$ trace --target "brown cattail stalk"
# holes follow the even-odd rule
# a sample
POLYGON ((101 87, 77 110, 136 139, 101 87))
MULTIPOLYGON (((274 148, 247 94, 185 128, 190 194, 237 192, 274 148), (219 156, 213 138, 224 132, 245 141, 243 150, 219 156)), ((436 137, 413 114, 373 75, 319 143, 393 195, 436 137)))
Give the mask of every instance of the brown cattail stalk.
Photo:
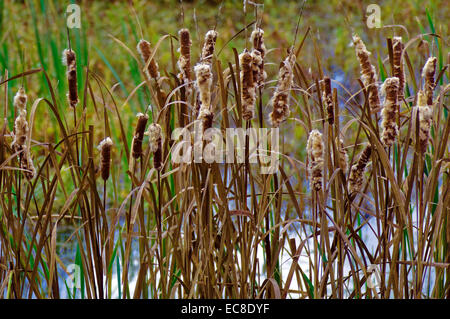
POLYGON ((326 108, 327 120, 330 125, 334 125, 334 106, 331 87, 331 79, 327 76, 325 76, 323 82, 323 100, 326 108))
POLYGON ((273 127, 279 127, 280 124, 286 120, 290 113, 289 106, 289 92, 293 84, 293 70, 295 63, 295 55, 291 52, 286 58, 283 62, 280 68, 278 76, 278 84, 274 94, 271 101, 273 111, 269 114, 271 122, 273 127))
POLYGON ((254 70, 253 75, 254 73, 254 78, 258 86, 262 87, 267 76, 267 75, 264 69, 264 60, 266 52, 266 48, 264 44, 264 32, 261 28, 257 28, 252 32, 251 37, 251 41, 253 45, 253 50, 252 50, 254 70))
POLYGON ((150 150, 153 154, 153 158, 154 168, 158 170, 162 170, 162 130, 160 125, 156 123, 152 123, 149 127, 147 132, 145 134, 149 136, 149 144, 150 150))
POLYGON ((436 61, 437 61, 436 57, 430 57, 425 64, 422 71, 422 76, 425 80, 425 84, 424 89, 427 100, 427 105, 432 105, 433 103, 433 94, 435 86, 435 80, 434 80, 436 69, 436 61))
POLYGON ((323 152, 324 148, 322 134, 317 130, 312 130, 309 135, 307 143, 308 169, 309 176, 310 180, 310 185, 311 189, 318 191, 322 188, 322 182, 323 160, 323 152))
POLYGON ((206 34, 204 44, 202 49, 201 60, 202 63, 206 63, 210 65, 212 64, 212 58, 214 53, 215 47, 216 42, 218 34, 215 30, 209 30, 206 34))
POLYGON ((178 61, 178 65, 180 72, 178 75, 182 85, 185 85, 186 95, 187 97, 191 91, 191 70, 190 53, 191 45, 190 34, 188 29, 182 29, 178 32, 180 40, 180 56, 178 61))
POLYGON ((349 184, 349 194, 355 194, 360 191, 364 179, 363 176, 367 165, 371 157, 372 149, 371 145, 369 143, 362 152, 359 158, 358 162, 351 167, 349 179, 348 178, 349 184))
POLYGON ((382 121, 381 125, 383 130, 381 139, 386 148, 392 146, 394 142, 398 135, 398 127, 397 123, 398 109, 398 97, 399 79, 396 77, 386 78, 381 91, 385 93, 385 99, 382 112, 382 121))
POLYGON ((146 126, 148 119, 148 115, 142 113, 138 113, 137 115, 138 121, 135 130, 135 132, 132 143, 132 147, 131 154, 132 152, 132 157, 136 159, 141 157, 142 153, 142 144, 146 126))
POLYGON ((427 99, 426 94, 422 91, 418 92, 417 108, 419 115, 419 137, 420 149, 422 153, 425 153, 428 146, 430 136, 430 132, 432 123, 432 109, 427 104, 427 99))
POLYGON ((27 96, 23 88, 20 88, 16 94, 14 98, 14 106, 17 110, 19 114, 15 120, 14 133, 14 139, 11 145, 12 150, 16 153, 20 151, 19 158, 19 162, 20 168, 24 170, 24 173, 27 179, 32 179, 35 175, 36 171, 32 161, 30 151, 27 146, 27 141, 29 137, 29 128, 27 120, 27 109, 26 111, 27 96))
POLYGON ((402 99, 404 95, 404 91, 405 79, 403 63, 402 59, 402 55, 404 46, 402 42, 402 38, 400 37, 393 37, 393 76, 398 78, 399 79, 399 83, 398 94, 399 99, 402 99))
POLYGON ((63 53, 63 64, 67 66, 68 91, 67 95, 70 107, 75 108, 78 103, 77 77, 76 64, 76 56, 74 51, 70 49, 65 49, 63 53))
MULTIPOLYGON (((148 41, 141 39, 138 44, 137 47, 138 53, 139 53, 144 64, 146 65, 153 53, 152 50, 151 45, 148 41)), ((159 79, 160 75, 158 68, 159 68, 157 63, 153 57, 145 72, 145 74, 149 77, 151 77, 157 81, 159 79)))
POLYGON ((369 58, 371 54, 367 49, 365 45, 358 35, 354 35, 353 40, 355 47, 356 54, 358 58, 360 64, 361 70, 361 77, 362 81, 366 88, 368 92, 369 105, 372 111, 378 110, 380 106, 380 101, 378 91, 377 83, 378 79, 375 71, 375 67, 371 64, 369 58))
POLYGON ((100 150, 100 170, 102 179, 106 182, 109 177, 110 173, 111 155, 111 150, 113 143, 110 137, 107 137, 101 141, 98 146, 98 150, 100 150))
POLYGON ((241 68, 240 78, 241 82, 241 97, 243 112, 243 116, 244 120, 248 121, 254 118, 254 107, 256 98, 255 85, 256 83, 253 74, 252 66, 253 60, 252 54, 247 50, 239 55, 240 64, 241 68))

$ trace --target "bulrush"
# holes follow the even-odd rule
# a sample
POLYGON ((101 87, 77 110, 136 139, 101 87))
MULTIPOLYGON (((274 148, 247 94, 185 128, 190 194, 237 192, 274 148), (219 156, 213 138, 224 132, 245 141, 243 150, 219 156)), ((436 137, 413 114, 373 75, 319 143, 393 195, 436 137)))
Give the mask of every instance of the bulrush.
POLYGON ((142 144, 146 126, 148 119, 148 115, 142 113, 138 113, 137 115, 138 121, 135 129, 135 133, 133 137, 132 143, 132 147, 131 154, 132 152, 132 157, 136 159, 142 156, 142 144))
POLYGON ((275 92, 272 98, 271 102, 273 110, 269 115, 273 127, 279 127, 280 124, 286 120, 290 113, 289 106, 289 92, 292 86, 293 82, 293 70, 295 63, 295 55, 291 52, 282 63, 279 71, 278 78, 278 84, 276 88, 275 92))
POLYGON ((110 172, 111 154, 111 150, 113 143, 110 137, 107 137, 101 141, 97 147, 100 152, 100 170, 102 179, 105 181, 109 178, 110 172))
POLYGON ((160 125, 156 123, 152 123, 145 134, 149 136, 149 144, 150 150, 153 154, 153 158, 154 168, 158 170, 161 170, 162 166, 162 130, 160 125))
POLYGON ((353 40, 357 57, 358 58, 361 70, 361 78, 363 83, 368 91, 368 95, 369 105, 372 111, 378 110, 380 106, 380 102, 377 84, 378 79, 376 73, 375 68, 370 62, 369 58, 371 54, 367 49, 365 45, 358 35, 354 35, 353 40))
POLYGON ((21 169, 24 169, 24 173, 27 179, 32 179, 35 175, 36 171, 32 161, 30 152, 27 146, 27 141, 29 132, 29 128, 27 120, 27 109, 26 111, 27 96, 23 88, 21 87, 16 94, 14 98, 14 107, 18 110, 18 115, 15 121, 15 128, 14 139, 11 145, 12 150, 16 153, 21 152, 19 155, 19 164, 21 169))
MULTIPOLYGON (((141 39, 138 44, 137 47, 138 53, 139 53, 144 64, 146 65, 153 53, 152 52, 151 45, 148 41, 141 39)), ((157 63, 153 57, 151 61, 149 64, 145 73, 148 77, 151 77, 157 81, 159 79, 160 75, 158 68, 159 68, 157 63)))
POLYGON ((241 71, 240 75, 241 85, 241 97, 243 112, 243 118, 247 121, 251 120, 254 116, 254 108, 256 92, 255 91, 255 80, 253 76, 253 72, 252 68, 253 58, 251 53, 246 49, 239 56, 241 71))
POLYGON ((399 79, 396 77, 392 77, 386 79, 382 87, 382 91, 385 95, 385 99, 382 112, 382 121, 381 125, 382 129, 382 134, 381 139, 386 148, 392 146, 394 142, 398 135, 397 117, 398 113, 398 97, 399 79))
POLYGON ((261 28, 257 28, 252 32, 251 37, 251 41, 253 45, 253 50, 252 50, 254 70, 253 75, 254 73, 254 78, 258 86, 258 87, 262 87, 267 76, 267 75, 264 69, 264 60, 266 52, 266 48, 264 44, 264 32, 261 28))
POLYGON ((205 37, 204 44, 202 49, 201 60, 202 63, 206 63, 210 65, 212 64, 212 58, 214 53, 215 47, 216 42, 218 34, 215 30, 210 30, 206 33, 205 37))
POLYGON ((424 90, 427 100, 427 105, 432 105, 433 103, 433 93, 435 86, 435 80, 434 80, 436 68, 436 57, 430 57, 425 64, 422 71, 422 76, 425 80, 424 90))
POLYGON ((330 78, 326 76, 323 81, 323 101, 325 105, 326 109, 327 120, 330 125, 334 125, 334 108, 332 95, 331 86, 331 82, 330 78))
POLYGON ((192 85, 190 84, 191 80, 191 70, 190 53, 191 45, 190 34, 188 29, 182 29, 178 31, 180 42, 180 56, 177 64, 180 71, 178 75, 182 85, 185 85, 186 95, 187 96, 190 94, 192 85))
POLYGON ((432 121, 432 110, 427 104, 427 97, 423 91, 419 91, 418 94, 417 104, 417 108, 419 115, 419 138, 420 148, 421 152, 425 153, 428 146, 432 121))
POLYGON ((402 58, 403 48, 404 48, 401 37, 393 37, 393 76, 398 78, 399 79, 399 83, 398 94, 399 99, 403 98, 404 94, 404 90, 405 78, 403 65, 402 58))
POLYGON ((362 152, 359 158, 358 162, 351 167, 349 179, 348 178, 349 184, 349 194, 355 194, 360 191, 364 179, 363 177, 366 167, 370 159, 372 151, 371 145, 369 143, 362 152))
POLYGON ((308 172, 310 180, 310 185, 311 189, 318 191, 321 189, 322 185, 323 156, 324 145, 323 144, 322 134, 317 130, 312 130, 309 135, 307 143, 308 168, 308 172))
POLYGON ((210 110, 211 98, 211 93, 212 77, 211 66, 206 63, 200 63, 195 66, 194 70, 196 77, 196 87, 198 92, 200 105, 200 111, 197 111, 199 116, 202 109, 210 110))
POLYGON ((77 77, 76 64, 76 56, 74 51, 70 49, 65 49, 63 52, 63 64, 67 66, 68 93, 67 95, 70 107, 75 108, 78 103, 77 77))

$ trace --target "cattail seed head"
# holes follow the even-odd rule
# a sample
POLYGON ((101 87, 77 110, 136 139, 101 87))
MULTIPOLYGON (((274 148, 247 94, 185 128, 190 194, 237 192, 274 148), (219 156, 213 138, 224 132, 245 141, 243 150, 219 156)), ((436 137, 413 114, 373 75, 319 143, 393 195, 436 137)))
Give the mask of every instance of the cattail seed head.
POLYGON ((437 61, 436 57, 430 57, 425 64, 422 71, 422 76, 425 80, 425 87, 424 85, 425 94, 427 98, 427 105, 432 105, 433 103, 433 93, 435 86, 435 80, 434 80, 436 69, 436 61, 437 61))
POLYGON ((377 75, 375 71, 375 67, 371 64, 369 58, 371 54, 366 48, 366 46, 358 35, 354 35, 353 40, 357 57, 358 58, 361 70, 361 78, 363 83, 367 89, 368 93, 369 107, 370 105, 371 110, 377 110, 380 106, 380 102, 377 84, 377 75))
POLYGON ((254 106, 256 97, 255 86, 255 82, 253 76, 253 72, 252 67, 253 59, 252 54, 246 50, 239 55, 239 57, 241 68, 240 81, 241 79, 241 90, 243 113, 243 118, 247 121, 251 120, 254 116, 254 106))
POLYGON ((212 127, 214 115, 210 110, 205 108, 201 108, 199 113, 198 120, 201 120, 201 130, 203 133, 208 129, 212 127))
POLYGON ((364 178, 363 176, 367 165, 370 159, 372 151, 371 145, 369 143, 362 152, 359 158, 358 162, 351 167, 349 179, 348 178, 349 184, 349 193, 354 194, 360 191, 364 178))
POLYGON ((381 139, 386 148, 392 146, 394 142, 398 135, 398 127, 397 123, 398 109, 398 97, 399 79, 396 77, 386 78, 381 91, 385 93, 385 99, 382 112, 382 121, 381 126, 383 130, 381 139))
MULTIPOLYGON (((137 47, 138 53, 139 53, 144 64, 146 65, 153 53, 152 50, 151 45, 148 41, 141 39, 138 44, 137 47)), ((153 57, 151 61, 152 62, 150 62, 146 71, 145 72, 148 77, 151 77, 157 81, 159 79, 160 75, 159 71, 158 70, 159 67, 157 63, 153 57)))
POLYGON ((194 71, 196 75, 196 86, 199 94, 200 106, 202 108, 210 109, 211 99, 211 95, 212 75, 211 66, 206 63, 201 63, 194 66, 194 71))
POLYGON ((318 130, 314 130, 310 132, 307 143, 308 169, 309 176, 310 180, 310 185, 311 189, 318 191, 322 188, 322 182, 323 160, 323 152, 324 148, 322 134, 318 130))
POLYGON ((76 60, 76 56, 74 51, 69 49, 65 49, 63 53, 63 62, 67 67, 68 92, 67 95, 70 107, 75 108, 78 103, 78 98, 77 79, 76 60))
POLYGON ((253 54, 254 73, 254 77, 256 82, 259 87, 262 87, 267 76, 267 75, 264 69, 264 60, 266 52, 266 48, 264 44, 264 32, 261 28, 257 28, 252 32, 251 37, 251 41, 253 45, 252 56, 253 54))
POLYGON ((147 132, 145 134, 149 136, 149 145, 150 149, 153 154, 153 158, 154 168, 158 170, 162 169, 162 130, 160 125, 156 123, 152 123, 149 127, 147 132))
POLYGON ((339 155, 339 162, 340 166, 343 171, 344 175, 347 171, 348 167, 348 155, 346 150, 342 139, 340 139, 339 142, 339 149, 338 147, 339 155))
POLYGON ((404 46, 402 42, 402 38, 400 37, 393 37, 392 45, 393 47, 393 76, 398 78, 399 79, 399 83, 398 94, 399 99, 403 98, 404 94, 404 90, 405 78, 403 65, 402 56, 404 46))
POLYGON ((101 141, 97 147, 100 152, 100 166, 101 176, 104 181, 106 181, 109 177, 110 173, 111 157, 111 151, 113 143, 110 137, 107 137, 101 141))
POLYGON ((280 124, 286 120, 290 113, 289 104, 289 92, 293 84, 293 70, 295 63, 295 54, 290 53, 286 59, 283 62, 280 68, 278 76, 278 84, 276 88, 275 92, 272 98, 271 102, 273 110, 269 115, 273 127, 279 127, 280 124))
POLYGON ((138 121, 135 130, 135 132, 132 143, 132 149, 131 151, 133 158, 137 159, 137 158, 141 157, 142 153, 142 144, 146 126, 148 119, 148 115, 142 113, 138 113, 137 115, 138 121))
POLYGON ((201 60, 202 63, 206 63, 210 65, 212 64, 212 58, 214 53, 215 47, 216 42, 218 34, 215 30, 209 30, 206 34, 204 44, 202 49, 201 60))
POLYGON ((428 146, 430 136, 430 132, 432 123, 432 119, 433 113, 431 108, 427 104, 427 99, 426 95, 423 91, 419 91, 418 94, 417 108, 419 115, 419 138, 420 148, 421 152, 425 153, 428 146))
POLYGON ((191 77, 191 70, 190 53, 191 45, 190 34, 188 29, 182 29, 178 32, 180 40, 180 56, 177 64, 179 68, 180 72, 178 75, 178 77, 183 85, 184 84, 188 96, 191 91, 191 83, 190 85, 191 77))
POLYGON ((327 120, 330 125, 334 125, 334 105, 332 96, 331 85, 331 79, 328 77, 324 77, 323 84, 323 100, 326 108, 327 120))

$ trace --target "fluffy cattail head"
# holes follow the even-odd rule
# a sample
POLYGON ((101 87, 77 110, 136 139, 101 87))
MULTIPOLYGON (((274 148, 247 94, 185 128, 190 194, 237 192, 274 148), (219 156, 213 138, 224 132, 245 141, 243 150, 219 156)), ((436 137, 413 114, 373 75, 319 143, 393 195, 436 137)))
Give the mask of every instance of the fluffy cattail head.
POLYGON ((433 103, 433 92, 435 87, 435 83, 434 79, 436 70, 436 61, 437 61, 436 57, 430 57, 425 64, 422 71, 422 76, 425 80, 425 87, 424 85, 425 94, 427 98, 427 105, 432 105, 433 103))
POLYGON ((178 35, 179 33, 180 45, 180 57, 178 61, 178 65, 180 72, 177 77, 181 80, 182 84, 186 84, 186 92, 190 92, 191 85, 187 83, 191 82, 191 72, 190 51, 191 45, 190 34, 188 29, 180 29, 178 35))
POLYGON ((149 136, 149 145, 150 149, 153 154, 153 158, 154 168, 158 170, 162 169, 162 130, 160 125, 156 123, 152 123, 149 127, 147 132, 145 134, 149 136))
POLYGON ((212 127, 214 115, 210 110, 202 107, 199 113, 198 120, 201 120, 201 124, 202 130, 201 130, 203 133, 208 129, 212 127))
POLYGON ((422 153, 425 153, 428 146, 430 136, 430 132, 432 123, 432 119, 433 113, 431 108, 427 104, 427 99, 426 95, 423 91, 419 91, 418 93, 417 106, 417 110, 419 114, 419 139, 420 149, 422 153))
POLYGON ((332 95, 331 84, 331 79, 327 76, 325 76, 323 82, 323 101, 325 105, 326 108, 327 120, 330 125, 334 125, 334 107, 332 95))
POLYGON ((398 127, 397 123, 398 109, 398 98, 399 79, 396 77, 386 78, 381 91, 385 93, 385 101, 383 106, 382 115, 382 121, 381 125, 383 130, 381 139, 385 146, 388 147, 392 146, 394 142, 398 135, 398 127))
POLYGON ((14 97, 14 106, 18 111, 25 109, 26 111, 27 97, 27 96, 23 87, 20 87, 18 91, 14 97))
POLYGON ((76 56, 74 51, 70 49, 65 49, 63 53, 63 62, 67 67, 68 92, 67 95, 70 107, 75 108, 78 103, 78 96, 77 81, 76 60, 76 56))
POLYGON ((216 40, 217 40, 218 33, 214 30, 210 30, 206 33, 205 37, 205 41, 202 50, 201 58, 201 62, 206 63, 211 65, 212 63, 212 58, 214 53, 216 40))
POLYGON ((366 48, 366 46, 358 35, 354 35, 353 40, 357 57, 358 58, 361 70, 361 78, 368 92, 369 105, 372 111, 377 110, 380 106, 380 101, 378 92, 377 81, 378 79, 375 71, 375 67, 371 64, 369 58, 371 54, 366 48))
POLYGON ((293 82, 293 70, 295 63, 295 54, 290 53, 286 59, 283 62, 280 68, 278 76, 278 84, 276 88, 275 92, 272 98, 271 102, 273 110, 269 115, 273 127, 279 127, 280 124, 286 120, 290 113, 289 104, 289 92, 292 86, 293 82))
POLYGON ((148 119, 148 115, 142 113, 138 113, 137 115, 138 121, 136 126, 132 144, 132 154, 133 158, 137 159, 138 158, 142 155, 142 143, 145 131, 146 126, 148 119))
POLYGON ((14 152, 21 151, 25 146, 28 135, 29 129, 27 119, 27 109, 26 111, 27 96, 24 89, 21 87, 16 94, 14 98, 14 107, 18 110, 18 115, 15 120, 14 131, 14 139, 11 146, 14 152))
POLYGON ((101 176, 104 181, 105 181, 109 178, 110 172, 111 155, 111 151, 113 143, 110 137, 107 137, 103 140, 102 140, 98 146, 98 148, 100 151, 100 166, 101 176))
POLYGON ((310 132, 307 143, 308 169, 309 176, 310 180, 310 185, 311 189, 318 191, 322 188, 322 181, 323 159, 323 153, 324 147, 323 143, 322 134, 318 130, 314 130, 310 132))
POLYGON ((253 58, 251 53, 247 50, 239 55, 241 70, 240 78, 241 82, 241 90, 243 113, 243 118, 247 121, 251 120, 254 116, 255 92, 255 84, 252 67, 253 62, 253 58))
POLYGON ((364 178, 364 173, 371 156, 372 148, 370 144, 365 147, 365 148, 362 152, 357 163, 353 165, 350 171, 349 182, 349 194, 355 194, 360 191, 364 178))
POLYGON ((267 75, 264 69, 264 60, 266 52, 266 48, 264 44, 264 32, 261 28, 257 28, 252 32, 251 37, 251 41, 253 45, 252 56, 253 54, 254 73, 254 77, 256 82, 258 86, 262 87, 267 76, 267 75))
POLYGON ((398 78, 399 80, 398 96, 401 98, 404 96, 404 88, 405 78, 403 65, 402 58, 402 54, 404 46, 402 42, 402 38, 400 37, 393 37, 392 45, 393 47, 393 76, 398 78))
POLYGON ((201 106, 201 108, 205 108, 209 109, 211 102, 211 92, 212 78, 213 78, 210 64, 205 63, 201 63, 194 66, 194 70, 196 77, 196 85, 199 95, 201 106))
MULTIPOLYGON (((153 53, 151 48, 151 44, 148 41, 141 39, 138 44, 137 47, 138 53, 139 53, 144 64, 146 65, 153 53)), ((158 69, 159 68, 157 63, 153 57, 151 61, 152 62, 150 62, 146 71, 145 70, 146 75, 151 77, 156 80, 158 80, 160 76, 158 69)))

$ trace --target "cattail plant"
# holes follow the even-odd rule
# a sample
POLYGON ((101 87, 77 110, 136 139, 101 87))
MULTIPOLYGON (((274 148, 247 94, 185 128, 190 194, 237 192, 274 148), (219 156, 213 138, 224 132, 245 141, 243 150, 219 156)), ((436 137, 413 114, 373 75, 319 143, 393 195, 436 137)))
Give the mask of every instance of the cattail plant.
POLYGON ((105 183, 108 179, 110 174, 111 156, 111 151, 113 143, 110 137, 107 137, 101 141, 97 147, 100 152, 100 168, 101 176, 105 183))
POLYGON ((381 125, 382 129, 382 134, 381 139, 386 148, 392 146, 394 142, 398 135, 398 127, 397 123, 398 109, 398 97, 399 79, 396 77, 392 77, 386 79, 382 87, 382 91, 385 95, 385 99, 382 112, 382 121, 381 125))
POLYGON ((322 188, 323 155, 324 147, 322 135, 318 130, 312 130, 309 135, 307 143, 308 168, 308 172, 310 180, 310 185, 311 189, 318 191, 322 188))
POLYGON ((191 43, 189 30, 184 28, 184 29, 179 30, 180 46, 179 50, 180 52, 180 56, 177 64, 180 71, 178 75, 182 85, 185 85, 186 95, 187 97, 191 91, 191 66, 190 57, 191 43))
POLYGON ((196 65, 194 69, 196 76, 196 85, 199 97, 199 101, 200 105, 198 112, 198 120, 202 120, 203 131, 211 127, 213 114, 211 108, 211 93, 212 77, 211 66, 206 63, 201 63, 196 65))
POLYGON ((201 63, 205 63, 211 65, 212 63, 212 58, 214 53, 215 47, 216 42, 218 34, 215 30, 210 30, 206 33, 204 43, 202 50, 201 59, 201 63))
POLYGON ((398 95, 399 99, 403 98, 404 94, 404 90, 405 78, 402 58, 403 50, 404 46, 402 42, 402 37, 393 37, 392 43, 393 53, 393 76, 398 78, 399 80, 398 95))
POLYGON ((323 100, 326 108, 327 120, 330 125, 334 125, 334 105, 332 96, 331 85, 331 79, 327 76, 325 76, 323 82, 323 100))
POLYGON ((142 144, 146 126, 148 119, 148 115, 142 113, 138 113, 137 115, 138 121, 135 129, 135 133, 133 137, 132 144, 131 154, 134 159, 140 158, 142 155, 142 144))
MULTIPOLYGON (((148 62, 153 53, 152 50, 151 45, 148 41, 141 39, 138 44, 137 47, 138 53, 139 53, 144 64, 146 65, 148 62)), ((146 74, 148 78, 149 76, 157 81, 159 79, 160 75, 158 68, 159 68, 157 63, 153 57, 144 73, 146 74)))
POLYGON ((269 114, 271 122, 273 127, 279 127, 280 124, 286 120, 290 113, 289 104, 289 92, 293 84, 293 70, 295 63, 295 55, 293 54, 291 48, 291 51, 284 61, 283 61, 279 71, 278 78, 278 83, 274 94, 271 101, 273 111, 269 114))
POLYGON ((254 118, 254 106, 256 98, 255 85, 256 83, 253 74, 252 66, 253 60, 252 54, 245 48, 244 52, 239 55, 239 57, 241 68, 240 81, 241 79, 241 92, 242 100, 243 116, 244 120, 248 121, 254 118))
POLYGON ((162 169, 162 130, 160 125, 156 123, 152 123, 145 134, 149 136, 149 144, 150 150, 153 154, 153 158, 154 168, 158 170, 158 171, 162 169))
POLYGON ((76 64, 76 56, 74 51, 70 49, 65 49, 63 52, 63 64, 67 66, 68 93, 67 95, 70 107, 75 108, 78 103, 77 77, 76 64))
POLYGON ((349 194, 355 194, 360 191, 363 183, 364 178, 363 176, 367 165, 371 157, 372 149, 371 145, 369 143, 364 149, 360 155, 357 163, 352 166, 350 171, 350 175, 348 180, 349 184, 349 194))
POLYGON ((251 37, 251 41, 253 45, 252 55, 253 57, 253 75, 258 87, 262 87, 267 76, 267 75, 264 69, 264 60, 266 52, 266 48, 264 44, 264 32, 261 28, 257 28, 252 32, 251 37))
POLYGON ((427 96, 423 91, 419 91, 417 101, 417 110, 419 114, 419 140, 420 148, 421 152, 425 153, 428 146, 430 136, 430 132, 432 123, 432 111, 431 107, 427 105, 427 96))
POLYGON ((377 84, 378 79, 376 73, 375 68, 370 62, 369 58, 371 54, 367 49, 365 45, 358 35, 354 35, 353 40, 357 57, 358 58, 361 70, 361 77, 362 81, 366 88, 368 92, 368 97, 369 105, 372 111, 376 111, 380 106, 380 102, 377 84))
POLYGON ((422 76, 425 80, 424 89, 425 95, 427 99, 427 105, 432 105, 433 103, 433 93, 435 86, 435 80, 434 80, 436 69, 436 61, 437 61, 436 57, 430 57, 426 62, 423 68, 422 72, 422 76))
POLYGON ((36 171, 32 161, 30 151, 27 146, 27 141, 29 137, 29 128, 27 120, 27 109, 26 111, 27 96, 22 86, 16 94, 14 98, 14 106, 17 110, 19 114, 15 120, 14 133, 14 139, 11 145, 12 150, 16 153, 20 151, 19 158, 19 162, 20 168, 24 170, 24 173, 27 179, 32 179, 35 175, 36 171))

